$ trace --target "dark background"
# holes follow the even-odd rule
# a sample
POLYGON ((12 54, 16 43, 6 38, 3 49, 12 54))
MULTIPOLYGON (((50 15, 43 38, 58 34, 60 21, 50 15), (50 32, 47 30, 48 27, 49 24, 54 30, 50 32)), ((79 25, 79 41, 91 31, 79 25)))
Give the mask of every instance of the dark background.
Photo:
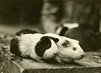
POLYGON ((89 0, 88 1, 84 0, 80 1, 82 0, 0 0, 0 24, 3 25, 19 26, 20 25, 29 26, 29 25, 34 27, 35 26, 39 24, 38 28, 42 24, 41 19, 42 15, 43 15, 48 12, 49 15, 54 15, 56 19, 55 21, 59 23, 62 19, 64 20, 63 23, 66 22, 66 23, 70 22, 68 23, 77 22, 81 24, 79 25, 82 25, 87 28, 89 27, 93 29, 95 31, 99 31, 100 25, 100 9, 101 11, 100 5, 101 5, 99 0, 94 0, 96 1, 92 0, 93 1, 89 0), (45 8, 42 7, 44 7, 46 2, 48 2, 50 5, 49 9, 45 11, 45 8), (58 7, 58 10, 55 12, 51 13, 52 9, 52 7, 55 8, 53 7, 58 7))
MULTIPOLYGON (((45 3, 45 1, 39 0, 0 0, 0 24, 19 25, 23 24, 26 25, 36 25, 42 21, 40 21, 41 15, 41 14, 43 7, 45 3)), ((62 1, 64 0, 48 0, 48 2, 53 5, 58 6, 60 11, 57 12, 57 21, 62 19, 63 16, 65 20, 65 22, 78 22, 82 24, 83 25, 87 25, 92 26, 90 27, 94 29, 99 27, 100 17, 100 1, 95 0, 91 1, 90 0, 86 1, 87 0, 83 1, 85 0, 79 1, 81 0, 76 0, 72 1, 68 0, 62 1), (67 3, 67 6, 64 6, 65 3, 67 3), (63 9, 68 9, 66 10, 63 9)), ((56 15, 55 13, 54 15, 56 15)))

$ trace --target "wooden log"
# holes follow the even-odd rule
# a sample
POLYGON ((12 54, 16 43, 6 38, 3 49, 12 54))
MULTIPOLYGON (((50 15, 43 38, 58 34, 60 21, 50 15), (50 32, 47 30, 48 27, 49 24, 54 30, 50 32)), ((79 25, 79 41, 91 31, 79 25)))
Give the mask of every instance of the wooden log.
POLYGON ((68 63, 64 65, 61 65, 57 63, 53 64, 47 63, 39 63, 32 60, 27 59, 23 59, 23 61, 17 61, 19 60, 13 61, 8 61, 5 63, 5 67, 3 68, 3 72, 6 73, 62 73, 60 72, 65 73, 76 73, 74 72, 79 73, 101 73, 101 52, 91 52, 89 53, 90 52, 86 53, 84 59, 80 60, 77 60, 72 63, 68 63))
POLYGON ((2 72, 5 73, 20 73, 21 72, 19 68, 13 63, 11 61, 7 60, 4 65, 3 68, 2 72))

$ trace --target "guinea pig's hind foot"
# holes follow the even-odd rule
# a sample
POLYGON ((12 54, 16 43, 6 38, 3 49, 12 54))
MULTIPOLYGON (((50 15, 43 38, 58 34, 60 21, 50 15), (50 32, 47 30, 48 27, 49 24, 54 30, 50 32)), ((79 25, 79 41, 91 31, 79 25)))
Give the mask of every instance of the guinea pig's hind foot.
POLYGON ((12 55, 11 58, 12 62, 14 60, 20 59, 19 60, 23 61, 23 58, 18 56, 12 55))
POLYGON ((20 58, 15 61, 18 63, 19 63, 24 60, 21 58, 20 58))
POLYGON ((19 63, 24 60, 23 59, 22 57, 14 56, 15 57, 11 57, 12 62, 13 61, 17 61, 15 62, 19 63))

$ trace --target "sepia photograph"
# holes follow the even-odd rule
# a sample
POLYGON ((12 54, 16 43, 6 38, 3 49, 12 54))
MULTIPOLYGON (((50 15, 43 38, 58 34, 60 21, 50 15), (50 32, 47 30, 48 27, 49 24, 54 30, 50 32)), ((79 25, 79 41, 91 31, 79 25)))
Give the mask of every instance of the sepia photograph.
POLYGON ((0 0, 0 73, 101 73, 101 1, 99 0, 0 0))

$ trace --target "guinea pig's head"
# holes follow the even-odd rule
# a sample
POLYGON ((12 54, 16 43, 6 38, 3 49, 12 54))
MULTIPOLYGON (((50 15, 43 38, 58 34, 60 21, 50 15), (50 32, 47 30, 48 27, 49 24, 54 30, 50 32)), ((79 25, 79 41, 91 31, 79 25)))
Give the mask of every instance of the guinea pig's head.
POLYGON ((50 33, 48 33, 44 35, 49 36, 52 38, 56 38, 60 40, 57 42, 56 43, 59 49, 59 52, 57 56, 61 57, 62 58, 71 60, 82 59, 84 55, 84 52, 82 48, 80 47, 79 42, 79 41, 72 39, 62 36, 60 36, 56 34, 50 33))
POLYGON ((65 37, 60 37, 59 42, 58 40, 57 44, 59 48, 59 52, 58 56, 66 61, 67 58, 67 62, 69 59, 70 61, 74 60, 78 60, 83 58, 84 54, 84 52, 82 48, 80 47, 79 42, 79 41, 65 37))
POLYGON ((52 58, 55 57, 57 54, 58 53, 58 48, 55 42, 59 41, 56 39, 55 40, 52 40, 50 37, 47 36, 43 36, 38 43, 36 44, 35 49, 37 55, 44 58, 43 59, 49 59, 49 58, 52 58), (55 40, 56 40, 56 41, 55 40), (55 42, 54 42, 55 41, 55 42))

